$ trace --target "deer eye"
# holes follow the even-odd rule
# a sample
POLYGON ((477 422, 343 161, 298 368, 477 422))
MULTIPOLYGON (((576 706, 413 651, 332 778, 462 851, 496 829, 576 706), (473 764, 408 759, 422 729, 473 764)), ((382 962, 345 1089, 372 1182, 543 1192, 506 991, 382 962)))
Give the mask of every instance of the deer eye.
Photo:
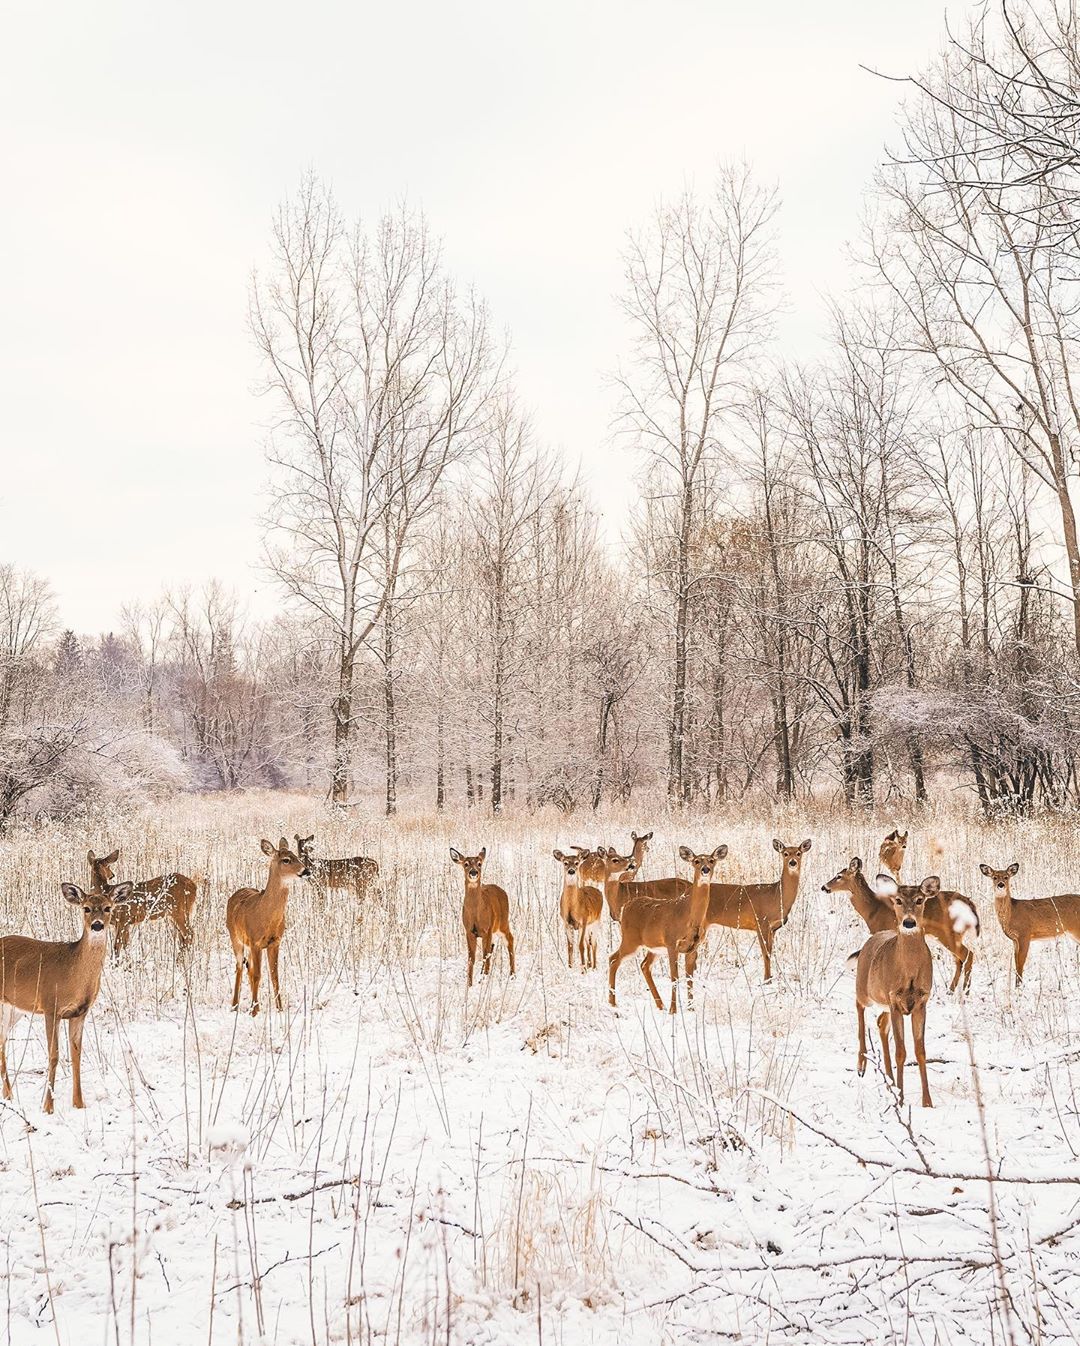
POLYGON ((91 909, 88 905, 84 907, 84 912, 88 914, 90 913, 91 909))

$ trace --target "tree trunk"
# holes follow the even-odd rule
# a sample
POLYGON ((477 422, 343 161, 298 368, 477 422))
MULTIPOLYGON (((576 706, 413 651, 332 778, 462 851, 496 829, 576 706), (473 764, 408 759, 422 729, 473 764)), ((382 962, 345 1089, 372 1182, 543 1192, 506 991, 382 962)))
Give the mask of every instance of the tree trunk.
POLYGON ((390 817, 396 815, 398 771, 395 685, 393 603, 388 601, 384 610, 383 625, 383 651, 386 765, 386 789, 385 808, 386 816, 390 817))
POLYGON ((343 806, 348 802, 351 769, 352 729, 352 705, 355 664, 355 657, 350 639, 343 638, 340 653, 338 694, 333 703, 334 728, 333 741, 334 757, 331 790, 331 798, 334 805, 343 806))
POLYGON ((691 522, 691 502, 688 490, 684 490, 677 559, 674 668, 671 715, 669 729, 669 797, 681 803, 688 801, 688 787, 685 765, 687 657, 689 610, 689 534, 691 522))

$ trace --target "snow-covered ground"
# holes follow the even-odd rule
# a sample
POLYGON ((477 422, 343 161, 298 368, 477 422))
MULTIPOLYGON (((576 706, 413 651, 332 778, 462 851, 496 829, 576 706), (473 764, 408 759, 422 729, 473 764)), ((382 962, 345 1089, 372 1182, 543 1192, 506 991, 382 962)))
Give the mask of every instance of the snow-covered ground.
MULTIPOLYGON (((1066 890, 1080 860, 1065 826, 986 832, 959 819, 937 820, 943 875, 978 901, 984 932, 968 1002, 949 1001, 942 961, 927 1026, 934 1109, 900 1108, 875 1067, 857 1079, 853 979, 844 964, 862 929, 845 902, 819 890, 853 853, 874 857, 882 828, 845 819, 621 818, 568 826, 562 819, 405 821, 349 838, 382 862, 385 883, 359 917, 352 902, 297 892, 283 956, 287 1011, 254 1019, 227 1012, 232 970, 222 919, 227 892, 263 871, 257 840, 320 822, 312 804, 293 796, 183 804, 110 835, 19 833, 0 855, 0 927, 44 933, 69 928, 58 879, 79 878, 86 846, 125 844, 123 876, 179 865, 210 877, 189 983, 176 971, 170 932, 158 925, 135 933, 131 964, 109 970, 86 1034, 84 1112, 72 1111, 65 1069, 53 1118, 40 1112, 45 1047, 40 1022, 21 1021, 10 1046, 18 1097, 0 1110, 0 1192, 6 1280, 1 1329, 11 1343, 366 1342, 578 1343, 1075 1341, 1080 1274, 1080 1137, 1076 1095, 1078 950, 1068 941, 1036 948, 1024 990, 1013 991, 1005 946, 976 862, 1021 861, 1016 893, 1066 890), (712 932, 693 1014, 659 1015, 633 962, 620 971, 618 1013, 606 1007, 605 975, 565 969, 553 844, 608 838, 657 822, 648 873, 671 872, 675 844, 730 844, 729 877, 772 876, 771 836, 814 838, 795 915, 777 940, 777 984, 765 988, 754 940, 712 932), (466 995, 458 870, 449 865, 446 844, 489 846, 488 876, 512 892, 519 974, 510 982, 501 946, 491 978, 466 995)), ((910 873, 919 873, 929 831, 909 848, 910 873)), ((323 822, 328 851, 346 836, 339 823, 323 822)))

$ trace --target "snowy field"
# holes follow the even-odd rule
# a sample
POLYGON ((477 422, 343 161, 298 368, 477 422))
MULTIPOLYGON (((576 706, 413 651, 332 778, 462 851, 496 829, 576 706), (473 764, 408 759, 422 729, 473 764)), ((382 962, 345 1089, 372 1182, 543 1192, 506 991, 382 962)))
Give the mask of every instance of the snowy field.
POLYGON ((847 901, 820 888, 855 853, 875 869, 878 843, 895 818, 853 824, 839 811, 753 820, 737 813, 673 820, 660 811, 610 817, 338 823, 298 796, 252 795, 237 799, 187 800, 109 830, 16 832, 0 850, 0 930, 75 935, 58 881, 85 881, 85 850, 123 846, 120 879, 178 868, 207 875, 189 981, 176 969, 172 931, 162 922, 135 932, 130 964, 108 970, 86 1033, 83 1113, 71 1109, 65 1045, 55 1116, 41 1113, 44 1043, 41 1021, 21 1020, 9 1047, 17 1098, 0 1110, 0 1183, 6 1290, 0 1321, 6 1342, 90 1343, 618 1343, 749 1342, 1075 1342, 1080 1281, 1079 952, 1069 940, 1034 947, 1023 991, 1012 989, 1007 947, 976 864, 1020 862, 1017 896, 1075 888, 1080 860, 1072 823, 985 830, 957 815, 914 826, 905 877, 922 877, 931 837, 945 849, 939 872, 978 902, 984 929, 967 1004, 945 996, 951 965, 938 954, 927 1036, 934 1110, 898 1109, 875 1064, 858 1080, 852 975, 844 964, 863 932, 847 901), (557 911, 561 872, 550 849, 574 841, 624 841, 631 827, 657 829, 645 874, 673 873, 675 846, 731 846, 720 878, 773 878, 772 838, 813 840, 795 913, 776 941, 777 983, 765 988, 754 937, 711 931, 693 1014, 658 1014, 634 963, 620 971, 618 1013, 605 1004, 607 916, 597 973, 567 972, 557 911), (233 964, 223 924, 227 894, 266 875, 259 838, 316 831, 323 853, 364 851, 379 858, 384 878, 366 907, 297 890, 283 952, 286 1011, 252 1018, 228 1012, 233 964), (465 994, 460 875, 446 849, 489 846, 485 878, 510 890, 519 974, 510 982, 500 941, 491 978, 465 994))

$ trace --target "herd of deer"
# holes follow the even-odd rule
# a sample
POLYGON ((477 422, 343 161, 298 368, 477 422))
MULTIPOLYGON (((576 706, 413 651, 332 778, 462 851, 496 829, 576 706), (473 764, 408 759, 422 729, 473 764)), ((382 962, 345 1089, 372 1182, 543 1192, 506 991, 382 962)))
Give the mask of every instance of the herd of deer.
MULTIPOLYGON (((693 877, 639 878, 652 833, 631 833, 631 849, 572 847, 572 853, 552 852, 563 871, 559 913, 565 930, 568 966, 573 968, 575 947, 582 972, 597 968, 598 933, 605 903, 621 934, 608 966, 609 1003, 614 1007, 617 972, 624 958, 644 950, 641 970, 657 1008, 664 1009, 651 969, 659 952, 667 953, 671 984, 670 1013, 676 1013, 680 954, 684 961, 687 1005, 692 1005, 694 975, 703 937, 711 925, 756 933, 767 982, 772 978, 773 939, 788 919, 798 894, 803 857, 812 848, 810 839, 792 846, 773 840, 781 865, 779 877, 762 883, 719 883, 712 876, 729 849, 723 845, 701 854, 678 848, 693 877)), ((21 1013, 45 1018, 48 1061, 44 1111, 52 1113, 61 1021, 68 1021, 74 1106, 82 1109, 81 1048, 85 1019, 99 991, 110 926, 114 932, 114 956, 121 957, 136 925, 168 916, 175 926, 181 953, 194 941, 193 912, 202 880, 175 873, 139 882, 114 882, 119 850, 102 857, 88 853, 91 881, 86 891, 72 882, 60 885, 67 902, 82 907, 83 931, 77 942, 53 942, 13 934, 0 939, 0 1076, 5 1100, 12 1097, 5 1050, 10 1028, 21 1013)), ((932 935, 952 956, 956 965, 949 991, 970 986, 974 953, 969 939, 981 933, 976 905, 962 893, 943 889, 936 875, 914 885, 899 882, 909 834, 893 830, 879 849, 883 871, 870 883, 857 856, 822 888, 825 893, 845 892, 870 933, 865 945, 847 961, 855 966, 859 1075, 867 1062, 865 1011, 876 1008, 886 1076, 894 1081, 890 1029, 901 1104, 906 1053, 902 1020, 910 1016, 924 1106, 931 1107, 923 1032, 932 983, 932 959, 925 938, 932 935)), ((314 836, 295 836, 295 844, 260 842, 270 866, 264 888, 240 888, 228 899, 225 920, 236 963, 232 1010, 239 1009, 244 969, 248 972, 252 1015, 257 1014, 264 952, 276 1005, 280 1010, 279 958, 290 888, 298 878, 363 899, 380 871, 371 857, 324 859, 313 855, 314 836)), ((997 916, 1015 951, 1016 983, 1020 985, 1031 942, 1068 934, 1080 943, 1080 894, 1016 901, 1010 890, 1017 863, 1001 871, 980 864, 981 873, 991 880, 997 916)), ((465 887, 462 915, 467 947, 467 985, 472 986, 478 944, 485 976, 490 970, 495 935, 505 938, 511 976, 516 971, 508 892, 482 879, 486 848, 469 857, 451 847, 451 860, 463 870, 465 887)))

